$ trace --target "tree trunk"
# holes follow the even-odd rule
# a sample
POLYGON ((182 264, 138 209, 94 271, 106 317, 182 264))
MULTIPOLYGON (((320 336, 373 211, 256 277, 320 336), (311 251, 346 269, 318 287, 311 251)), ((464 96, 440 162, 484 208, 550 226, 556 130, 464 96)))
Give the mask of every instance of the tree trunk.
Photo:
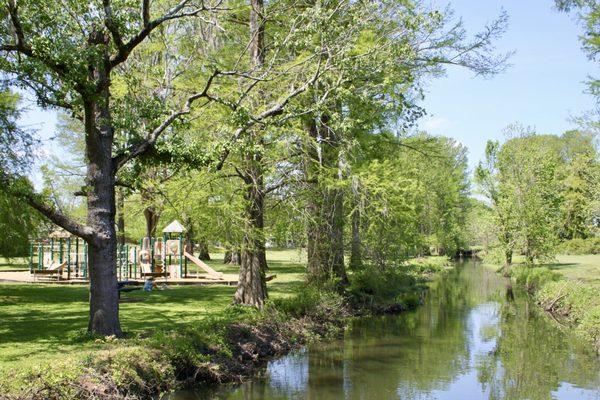
MULTIPOLYGON (((112 147, 114 138, 109 107, 109 79, 104 66, 108 64, 106 55, 104 62, 99 62, 97 68, 90 71, 92 77, 98 84, 99 89, 97 94, 84 99, 84 120, 86 145, 87 169, 86 183, 89 189, 87 196, 87 223, 95 231, 95 238, 89 244, 88 258, 90 285, 90 314, 88 330, 96 334, 122 336, 119 318, 119 305, 116 266, 116 251, 117 239, 115 227, 115 181, 112 157, 112 147)), ((91 33, 90 42, 94 44, 103 43, 107 40, 101 32, 91 33)))
POLYGON ((184 223, 187 228, 184 235, 185 246, 184 247, 189 254, 194 255, 194 243, 193 239, 195 235, 195 229, 190 217, 184 213, 183 218, 184 223))
POLYGON ((264 194, 262 176, 262 169, 260 165, 260 157, 256 154, 247 154, 247 162, 255 166, 248 171, 254 178, 246 179, 245 210, 245 230, 241 255, 241 263, 238 284, 234 299, 236 303, 253 306, 261 308, 264 304, 267 294, 265 275, 267 267, 266 263, 264 239, 264 194))
POLYGON ((224 259, 224 264, 229 264, 240 265, 241 263, 241 251, 237 250, 228 250, 225 252, 224 259))
POLYGON ((508 277, 510 273, 510 269, 512 264, 513 252, 512 248, 506 248, 504 254, 505 259, 504 268, 504 275, 508 277))
MULTIPOLYGON (((256 145, 261 145, 259 131, 254 130, 249 133, 249 145, 244 158, 245 208, 244 214, 245 228, 241 258, 241 263, 238 284, 234 299, 236 303, 262 308, 267 297, 266 278, 267 265, 266 261, 264 231, 264 177, 262 151, 255 149, 256 145)), ((263 0, 251 0, 250 21, 250 31, 251 37, 250 50, 251 60, 256 70, 262 68, 264 61, 264 7, 263 0)))
POLYGON ((335 278, 339 279, 344 284, 348 283, 344 262, 344 247, 343 234, 344 224, 343 193, 342 189, 330 185, 324 187, 320 175, 322 170, 329 171, 337 177, 339 150, 339 142, 334 133, 327 126, 329 119, 326 115, 321 117, 321 128, 317 127, 316 121, 311 120, 308 129, 314 145, 319 147, 310 149, 308 153, 307 181, 311 183, 311 192, 307 207, 308 220, 307 229, 308 281, 323 281, 335 278))
POLYGON ((362 245, 360 235, 360 206, 359 183, 358 177, 354 177, 352 183, 353 204, 352 219, 352 240, 351 245, 350 268, 355 271, 362 268, 362 245))
POLYGON ((151 238, 156 236, 156 232, 158 224, 160 218, 160 214, 155 211, 154 207, 146 207, 143 212, 145 218, 146 224, 146 237, 151 238))
POLYGON ((209 247, 207 242, 205 239, 201 239, 198 243, 198 257, 200 260, 209 261, 211 260, 209 252, 209 247))

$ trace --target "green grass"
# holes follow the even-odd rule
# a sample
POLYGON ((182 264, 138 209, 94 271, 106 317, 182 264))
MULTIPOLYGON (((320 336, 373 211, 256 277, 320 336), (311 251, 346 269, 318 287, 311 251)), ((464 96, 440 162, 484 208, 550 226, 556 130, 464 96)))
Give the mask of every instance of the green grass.
POLYGON ((574 280, 578 280, 583 282, 600 286, 600 255, 558 255, 556 262, 547 264, 547 267, 569 279, 574 280))
POLYGON ((4 258, 0 257, 0 271, 12 270, 16 270, 20 269, 25 270, 29 268, 28 261, 27 257, 4 258))
MULTIPOLYGON (((540 265, 558 273, 568 279, 580 281, 584 283, 600 286, 600 255, 557 255, 554 261, 540 265)), ((517 266, 524 263, 525 259, 521 255, 514 258, 514 265, 517 266)), ((500 265, 490 264, 484 264, 484 266, 496 270, 500 268, 500 265)))
MULTIPOLYGON (((69 359, 81 359, 97 351, 110 349, 108 344, 79 340, 87 325, 88 314, 88 289, 82 286, 68 286, 21 284, 0 284, 0 372, 26 368, 41 364, 50 364, 60 360, 68 364, 69 359)), ((144 298, 143 302, 121 303, 120 316, 123 330, 132 336, 145 335, 157 330, 174 328, 180 325, 201 320, 209 316, 217 316, 224 311, 231 302, 235 287, 221 285, 205 286, 171 286, 167 290, 148 293, 140 291, 123 294, 122 298, 144 298)), ((270 273, 278 276, 268 284, 271 298, 280 298, 289 296, 298 290, 303 283, 305 261, 296 250, 268 252, 270 273)), ((216 254, 209 263, 216 270, 226 273, 238 273, 238 266, 222 264, 222 255, 216 254)))

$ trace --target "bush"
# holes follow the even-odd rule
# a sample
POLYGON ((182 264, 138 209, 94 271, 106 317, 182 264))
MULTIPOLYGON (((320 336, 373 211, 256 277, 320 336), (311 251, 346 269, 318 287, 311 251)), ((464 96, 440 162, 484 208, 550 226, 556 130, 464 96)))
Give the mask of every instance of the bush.
MULTIPOLYGON (((394 304, 398 304, 402 305, 406 308, 411 308, 418 304, 419 300, 418 292, 423 289, 415 275, 414 269, 408 266, 382 269, 372 266, 366 266, 363 270, 359 271, 352 275, 350 286, 348 290, 352 300, 356 306, 366 308, 381 308, 394 304)), ((426 268, 421 266, 417 268, 426 268)))
POLYGON ((297 318, 305 317, 309 317, 326 320, 336 318, 344 314, 345 310, 345 299, 334 288, 327 285, 305 285, 307 286, 296 295, 285 299, 279 299, 272 301, 276 311, 282 312, 289 316, 297 318))
POLYGON ((580 239, 574 239, 566 241, 560 244, 558 248, 558 252, 562 254, 574 255, 593 254, 600 254, 600 237, 594 237, 596 238, 580 239))
POLYGON ((510 272, 510 275, 515 279, 516 283, 525 287, 528 292, 532 293, 543 287, 547 283, 559 280, 561 276, 545 267, 536 267, 521 266, 513 268, 510 272))

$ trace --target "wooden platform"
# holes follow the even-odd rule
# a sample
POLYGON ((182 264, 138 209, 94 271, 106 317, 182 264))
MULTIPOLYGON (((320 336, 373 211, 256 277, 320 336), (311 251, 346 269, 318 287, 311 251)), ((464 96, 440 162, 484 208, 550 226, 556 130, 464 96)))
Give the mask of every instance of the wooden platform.
MULTIPOLYGON (((68 285, 87 285, 90 281, 79 278, 75 278, 72 274, 71 279, 67 280, 67 274, 63 273, 61 280, 46 280, 40 281, 39 279, 34 282, 34 278, 29 271, 0 271, 0 283, 26 283, 45 284, 68 285)), ((154 280, 159 284, 165 283, 169 285, 213 285, 218 284, 232 286, 236 286, 238 281, 238 275, 232 274, 223 274, 221 278, 217 279, 201 274, 201 275, 185 278, 170 278, 166 279, 158 277, 154 280)), ((123 276, 122 280, 126 280, 136 282, 143 284, 145 279, 127 279, 123 276)))

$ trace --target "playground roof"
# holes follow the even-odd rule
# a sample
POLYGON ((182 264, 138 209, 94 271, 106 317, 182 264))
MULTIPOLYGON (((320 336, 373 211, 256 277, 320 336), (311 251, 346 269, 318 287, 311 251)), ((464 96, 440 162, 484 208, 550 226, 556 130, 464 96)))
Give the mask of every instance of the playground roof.
POLYGON ((173 220, 168 226, 163 229, 163 233, 181 233, 185 231, 186 230, 180 222, 176 220, 173 220))

